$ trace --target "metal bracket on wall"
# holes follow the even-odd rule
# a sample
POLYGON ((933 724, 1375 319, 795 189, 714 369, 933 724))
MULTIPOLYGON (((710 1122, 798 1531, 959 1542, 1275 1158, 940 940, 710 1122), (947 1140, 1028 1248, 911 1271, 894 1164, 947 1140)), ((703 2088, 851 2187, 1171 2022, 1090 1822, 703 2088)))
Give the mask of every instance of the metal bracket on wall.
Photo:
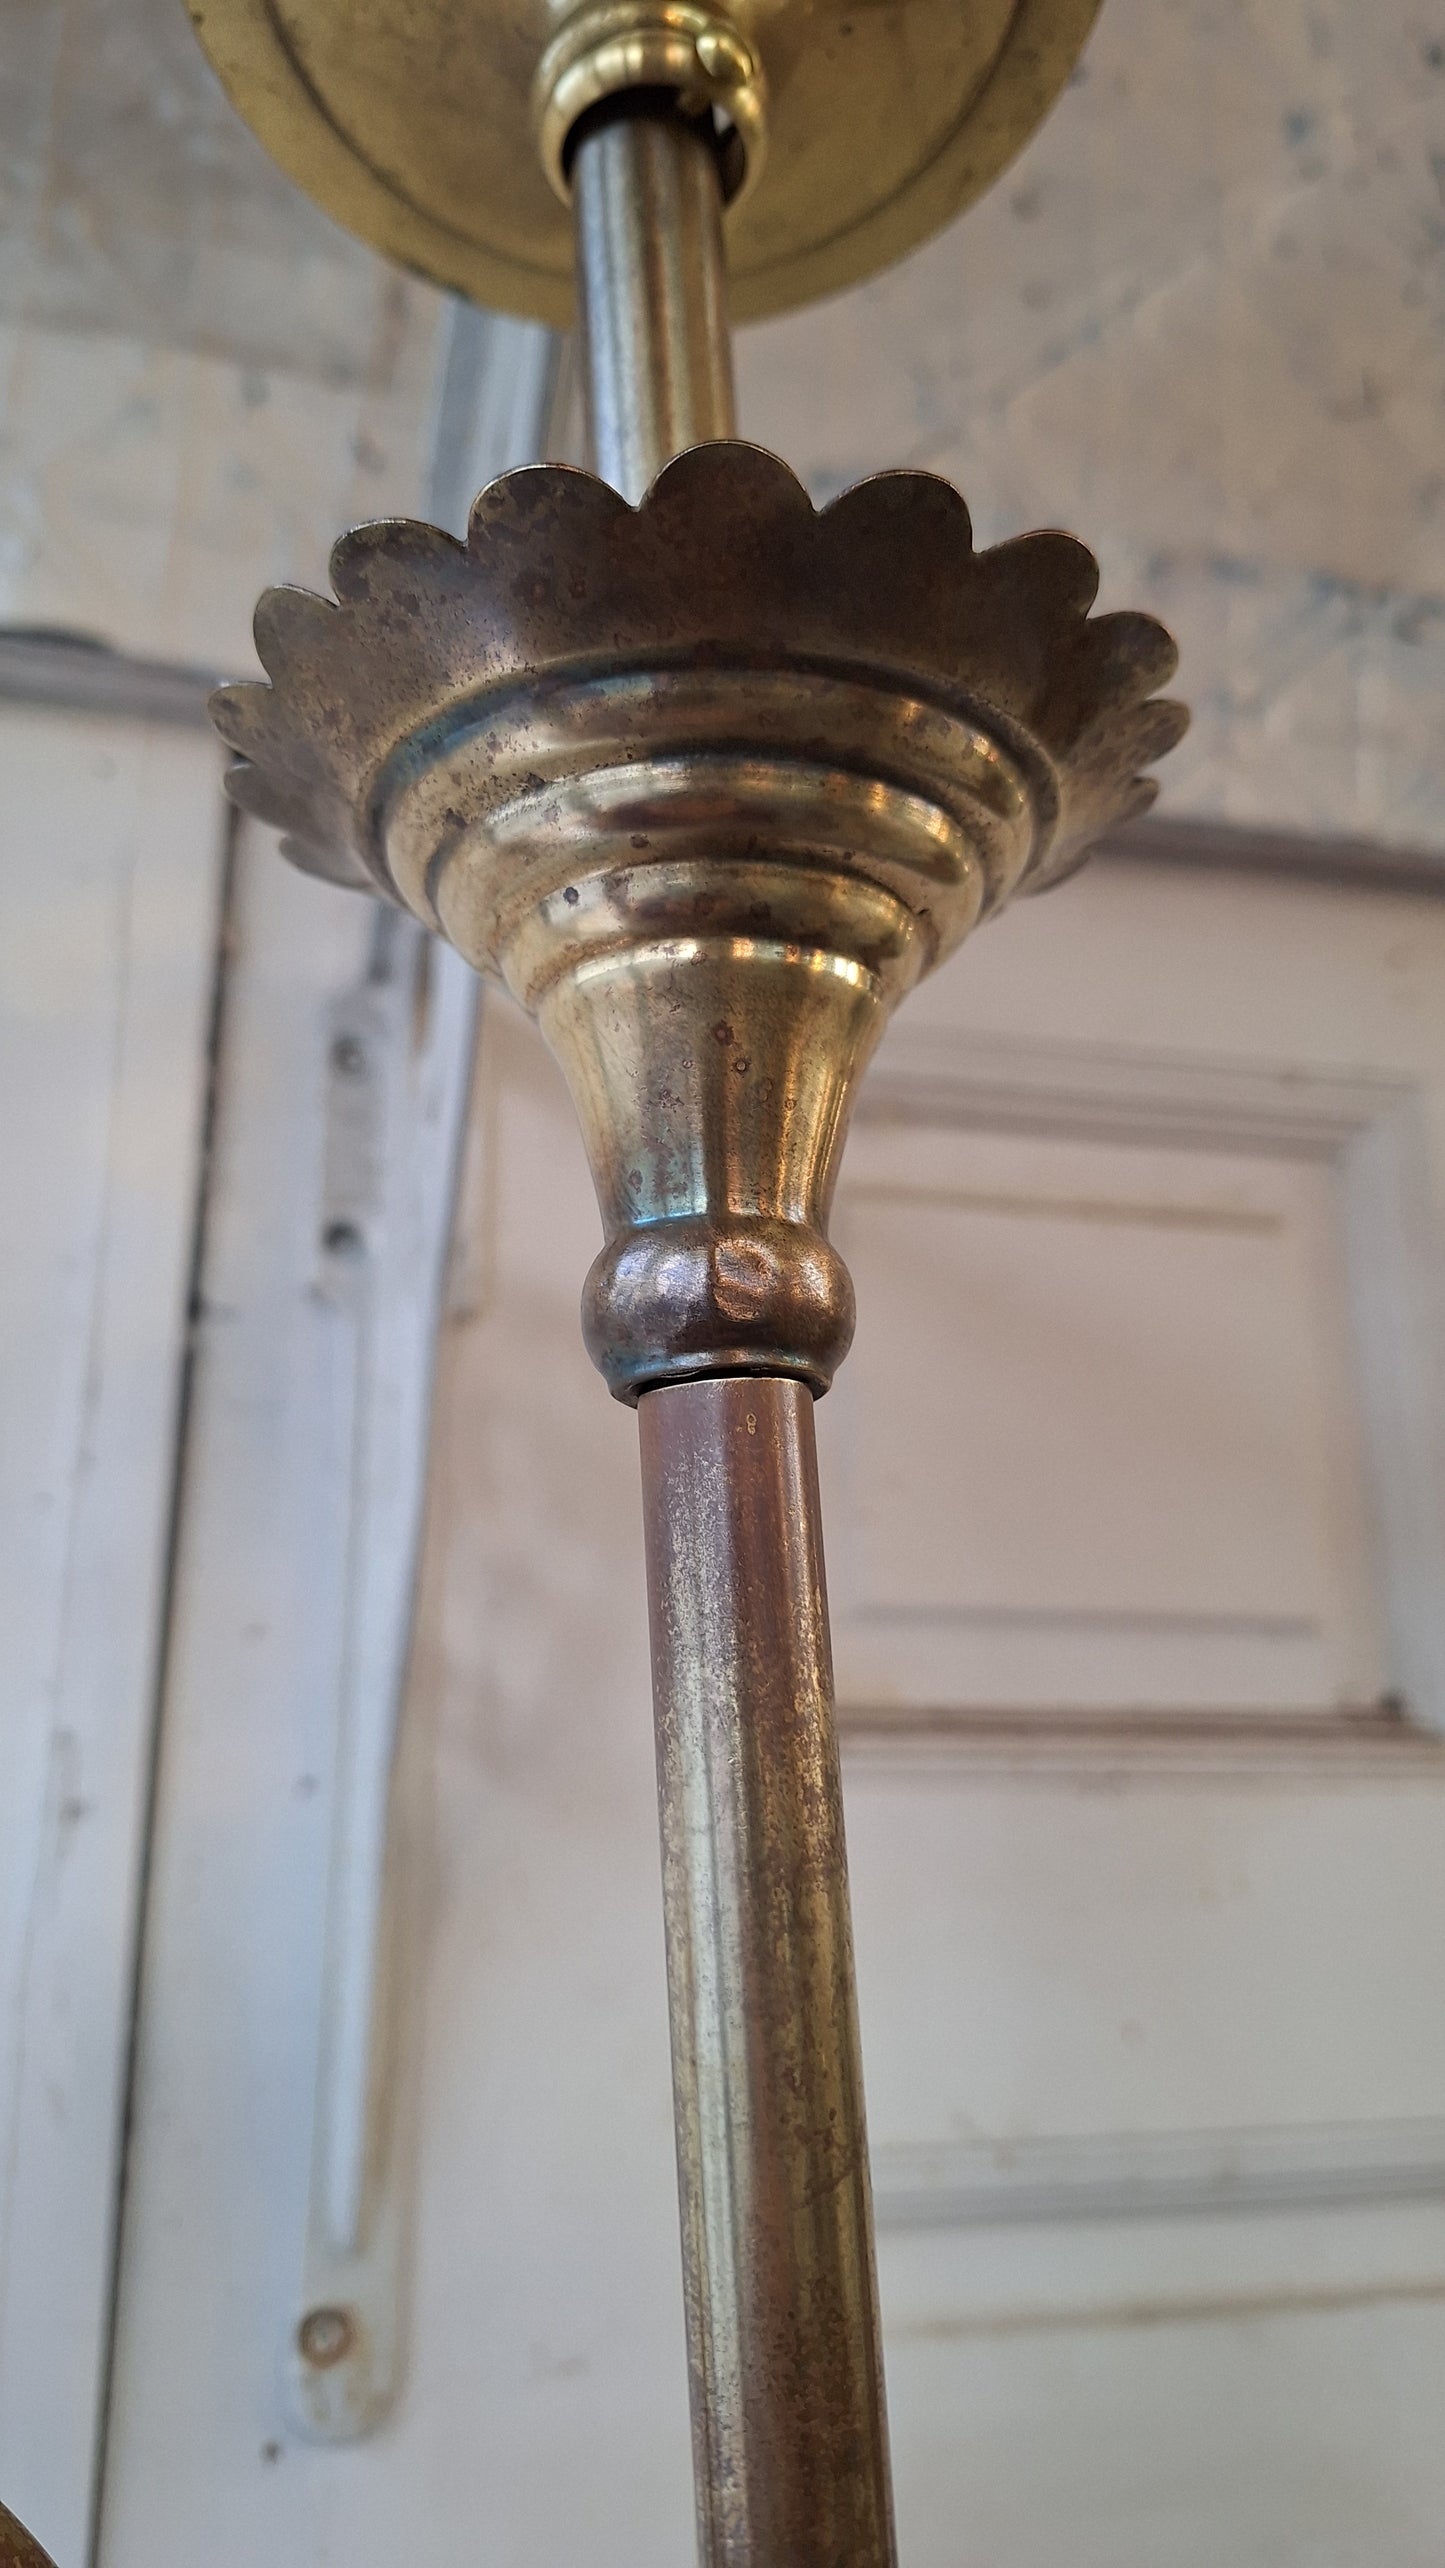
POLYGON ((285 2365, 291 2423, 310 2437, 342 2441, 370 2431, 392 2400, 399 2376, 410 2074, 404 1945, 406 1828, 398 1797, 398 1756, 423 1512, 432 1362, 475 1022, 475 981, 407 919, 391 911, 377 916, 365 977, 333 1007, 326 1044, 327 1121, 315 1288, 328 1308, 333 1475, 347 1495, 322 2011, 306 2237, 285 2365))
MULTIPOLYGON (((337 1649, 335 1751, 321 2012, 305 2242, 282 2352, 290 2424, 312 2440, 349 2441, 373 2431, 394 2399, 402 2368, 413 2118, 418 2085, 410 1928, 419 1911, 403 1718, 423 1523, 433 1372, 475 1038, 479 983, 460 958, 394 909, 377 914, 364 976, 335 1003, 325 1029, 326 1117, 315 1287, 330 1314, 330 1471, 346 1517, 337 1649)), ((557 406, 557 349, 545 332, 457 307, 435 421, 430 513, 445 526, 464 526, 471 495, 491 475, 542 450, 557 406)))

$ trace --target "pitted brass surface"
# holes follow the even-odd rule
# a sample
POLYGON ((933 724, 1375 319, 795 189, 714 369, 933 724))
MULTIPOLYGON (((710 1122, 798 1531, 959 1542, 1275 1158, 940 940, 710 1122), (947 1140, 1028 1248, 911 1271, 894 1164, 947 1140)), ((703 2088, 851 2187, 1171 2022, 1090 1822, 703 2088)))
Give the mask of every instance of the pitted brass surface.
POLYGON ((897 259, 974 201, 1025 143, 1068 80, 1097 10, 1098 0, 896 0, 886 7, 836 0, 591 0, 475 0, 463 11, 441 0, 188 0, 197 33, 235 104, 286 172, 336 219, 400 263, 481 302, 566 326, 572 315, 572 225, 555 187, 569 114, 600 95, 599 84, 663 81, 735 122, 750 170, 727 219, 732 306, 739 320, 781 311, 838 289, 897 259))
POLYGON ((229 783, 242 806, 281 826, 303 867, 401 900, 535 1013, 564 1066, 582 1120, 607 1235, 584 1301, 588 1345, 617 1394, 715 1371, 791 1373, 824 1390, 852 1334, 852 1291, 825 1229, 855 1085, 894 1004, 986 915, 1077 864, 1092 837, 1153 799, 1139 770, 1179 737, 1184 714, 1151 692, 1174 668, 1173 643, 1147 616, 1089 617, 1098 572, 1082 545, 1049 532, 976 553, 958 494, 926 474, 882 475, 818 513, 786 466, 748 446, 721 442, 679 458, 636 512, 594 478, 553 466, 511 474, 480 496, 466 546, 427 526, 383 522, 344 537, 332 557, 338 604, 284 589, 262 599, 256 640, 273 685, 223 689, 215 718, 244 761, 229 783))

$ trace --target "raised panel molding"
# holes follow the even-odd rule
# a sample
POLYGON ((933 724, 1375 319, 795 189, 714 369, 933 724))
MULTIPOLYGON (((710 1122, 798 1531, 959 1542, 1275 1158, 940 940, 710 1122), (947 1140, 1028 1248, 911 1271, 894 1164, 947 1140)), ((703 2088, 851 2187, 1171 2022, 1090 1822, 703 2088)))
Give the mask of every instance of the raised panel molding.
POLYGON ((1060 1786, 1116 1789, 1289 1783, 1317 1788, 1352 1788, 1363 1783, 1445 1786, 1445 1738, 1396 1711, 1305 1714, 1138 1712, 1098 1716, 940 1707, 917 1712, 857 1701, 839 1706, 846 1773, 860 1776, 963 1776, 1060 1786))
POLYGON ((859 1100, 859 1127, 909 1126, 1236 1154, 1323 1167, 1330 1177, 1344 1282, 1352 1395, 1358 1411, 1378 1608, 1383 1625, 1387 1683, 1379 1710, 1306 1705, 1282 1720, 1250 1710, 1180 1721, 1167 1701, 1121 1720, 1079 1721, 1044 1704, 1025 1714, 935 1703, 903 1710, 844 1697, 844 1725, 895 1756, 925 1743, 1016 1763, 1032 1756, 1098 1771, 1144 1760, 1180 1774, 1203 1766, 1255 1772, 1325 1760, 1332 1773, 1413 1757, 1433 1771, 1432 1753, 1419 1734, 1445 1731, 1445 1461, 1440 1435, 1438 1267, 1424 1134, 1426 1101, 1414 1086, 1390 1078, 997 1039, 907 1028, 896 1028, 859 1100))
POLYGON ((1445 2202, 1445 2120, 1423 2119, 1372 2123, 1227 2130, 1022 2137, 1010 2140, 886 2144, 873 2151, 875 2214, 880 2229, 954 2229, 1148 2218, 1173 2219, 1352 2208, 1367 2204, 1445 2202))
POLYGON ((910 1027, 905 1016, 896 1023, 860 1094, 855 1122, 941 1123, 961 1128, 1036 1133, 1327 1158, 1413 1103, 1414 1090, 1388 1078, 1323 1071, 1304 1077, 1293 1067, 988 1037, 910 1027))

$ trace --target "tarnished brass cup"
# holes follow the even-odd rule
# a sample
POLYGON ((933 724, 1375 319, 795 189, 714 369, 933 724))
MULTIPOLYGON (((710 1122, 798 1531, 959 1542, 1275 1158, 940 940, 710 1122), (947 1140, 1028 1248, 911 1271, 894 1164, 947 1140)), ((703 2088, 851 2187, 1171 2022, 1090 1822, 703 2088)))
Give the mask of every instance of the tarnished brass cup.
POLYGON ((428 527, 392 522, 356 529, 332 555, 338 605, 285 589, 262 599, 256 639, 273 684, 222 690, 215 718, 243 759, 230 790, 246 808, 283 827, 296 862, 398 900, 507 985, 544 1028, 578 1103, 606 1237, 587 1284, 583 1320, 593 1357, 620 1398, 703 1372, 784 1373, 824 1390, 852 1335, 852 1288, 826 1233, 829 1205, 855 1087, 892 1007, 985 916, 1070 869, 1094 835, 1153 798, 1139 771, 1179 737, 1183 710, 1150 697, 1175 666, 1170 638, 1144 615, 1090 616, 1097 566, 1073 538, 1046 532, 975 553, 964 502, 935 476, 885 474, 817 512, 787 467, 747 445, 718 442, 670 464, 638 511, 593 477, 551 466, 511 474, 480 496, 465 546, 428 527))

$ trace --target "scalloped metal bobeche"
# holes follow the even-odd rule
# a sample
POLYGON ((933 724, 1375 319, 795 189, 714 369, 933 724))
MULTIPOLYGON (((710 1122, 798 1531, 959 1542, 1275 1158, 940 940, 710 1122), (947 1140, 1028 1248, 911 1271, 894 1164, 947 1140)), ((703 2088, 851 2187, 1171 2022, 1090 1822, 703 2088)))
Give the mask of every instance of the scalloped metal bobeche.
MULTIPOLYGON (((405 897, 387 860, 385 790, 398 765, 424 758, 441 725, 516 720, 528 689, 555 694, 562 675, 704 669, 718 695, 732 694, 728 729, 745 733, 751 682, 764 671, 845 671, 868 687, 961 716, 1020 760, 1034 801, 1028 858, 1007 888, 1044 888, 1073 867, 1096 837, 1148 807, 1157 787, 1140 773, 1175 745, 1188 721, 1182 705, 1152 699, 1177 666, 1175 644, 1156 620, 1136 611, 1090 616, 1099 581, 1096 560, 1073 536, 1046 529, 976 552, 965 502, 940 476, 907 470, 870 477, 818 512, 792 471, 765 451, 735 442, 699 447, 668 465, 637 510, 599 479, 563 465, 524 467, 497 480, 476 499, 465 544, 426 524, 391 519, 360 525, 337 541, 330 564, 337 604, 291 587, 265 592, 255 618, 256 649, 272 685, 233 684, 213 697, 215 725, 240 757, 227 788, 242 808, 283 830, 292 861, 330 880, 405 897)), ((638 744, 620 723, 615 754, 631 759, 638 744)))
POLYGON ((976 553, 964 503, 942 480, 913 472, 876 478, 818 512, 785 466, 749 446, 721 442, 680 457, 635 511, 598 479, 552 466, 512 473, 480 496, 465 546, 429 527, 384 522, 343 537, 332 558, 338 605, 289 590, 262 599, 256 641, 273 685, 223 689, 215 718, 244 761, 229 781, 240 804, 288 833, 289 852, 310 871, 399 899, 533 1011, 566 1070, 583 1125, 607 1235, 583 1304, 588 1345, 619 1397, 696 1372, 793 1372, 823 1390, 852 1332, 852 1291, 825 1227, 852 1096, 888 1014, 914 983, 1015 892, 1059 880, 1098 834, 1144 807, 1155 789, 1139 772, 1177 740, 1186 716, 1153 692, 1175 667, 1170 637, 1142 614, 1090 617, 1097 566, 1068 535, 1040 533, 976 553))

